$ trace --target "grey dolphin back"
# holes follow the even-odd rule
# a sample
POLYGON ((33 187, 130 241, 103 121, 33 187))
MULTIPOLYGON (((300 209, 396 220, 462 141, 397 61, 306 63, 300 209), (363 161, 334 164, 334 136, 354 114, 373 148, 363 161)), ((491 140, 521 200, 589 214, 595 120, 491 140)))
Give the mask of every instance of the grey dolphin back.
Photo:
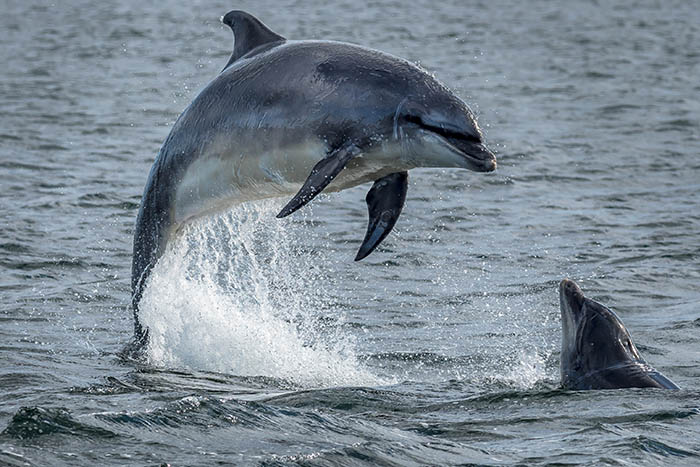
POLYGON ((259 20, 253 16, 243 11, 237 10, 229 11, 221 21, 232 29, 234 36, 234 49, 231 57, 222 71, 229 67, 231 64, 243 56, 248 54, 255 49, 266 44, 281 42, 287 39, 272 31, 259 20))

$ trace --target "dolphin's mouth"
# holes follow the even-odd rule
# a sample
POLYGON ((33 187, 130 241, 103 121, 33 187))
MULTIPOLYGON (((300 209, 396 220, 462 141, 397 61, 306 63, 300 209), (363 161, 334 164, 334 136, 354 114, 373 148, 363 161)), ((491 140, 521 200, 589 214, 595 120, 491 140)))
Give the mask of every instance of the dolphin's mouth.
POLYGON ((559 290, 560 288, 560 296, 562 300, 565 300, 569 307, 573 310, 580 310, 583 304, 584 298, 584 294, 578 285, 573 281, 569 279, 563 279, 560 283, 559 290))
POLYGON ((483 143, 479 137, 453 130, 442 125, 433 125, 420 118, 406 116, 406 120, 418 125, 423 130, 429 132, 438 137, 441 142, 452 152, 461 157, 468 169, 479 172, 490 172, 495 170, 497 166, 496 157, 483 143))
POLYGON ((582 290, 573 280, 565 279, 560 282, 559 290, 560 294, 560 308, 563 324, 575 323, 581 312, 585 299, 582 290))
POLYGON ((496 170, 497 164, 495 155, 480 141, 471 141, 460 138, 438 133, 449 145, 467 160, 471 170, 482 172, 490 172, 496 170))
POLYGON ((562 335, 561 345, 562 351, 561 359, 562 371, 562 378, 566 372, 564 368, 569 366, 569 362, 576 352, 577 341, 579 323, 581 318, 582 309, 585 299, 581 290, 575 282, 568 279, 565 279, 560 282, 559 288, 562 335))

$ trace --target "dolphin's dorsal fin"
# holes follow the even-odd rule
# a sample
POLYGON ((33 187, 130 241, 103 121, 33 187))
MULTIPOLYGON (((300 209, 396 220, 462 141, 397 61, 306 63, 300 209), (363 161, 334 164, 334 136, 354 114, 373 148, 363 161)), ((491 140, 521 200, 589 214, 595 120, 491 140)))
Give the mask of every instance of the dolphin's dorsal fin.
POLYGON ((234 49, 230 59, 224 68, 224 70, 239 58, 247 54, 254 49, 262 45, 275 42, 285 41, 286 39, 272 31, 255 17, 243 11, 238 10, 234 10, 229 12, 222 18, 222 22, 227 25, 232 29, 234 36, 234 49))

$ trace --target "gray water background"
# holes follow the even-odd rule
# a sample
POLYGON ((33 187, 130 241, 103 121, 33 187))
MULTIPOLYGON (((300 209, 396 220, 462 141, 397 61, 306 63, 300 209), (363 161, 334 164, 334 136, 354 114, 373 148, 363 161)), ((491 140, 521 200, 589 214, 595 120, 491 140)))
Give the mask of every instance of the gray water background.
POLYGON ((0 23, 0 291, 0 465, 211 465, 215 464, 388 465, 463 464, 510 465, 697 465, 700 461, 699 329, 700 325, 700 15, 695 2, 369 2, 193 2, 158 5, 135 1, 46 3, 3 1, 0 23), (323 261, 323 305, 301 317, 309 344, 349 341, 345 354, 379 382, 356 385, 321 377, 319 385, 272 373, 243 375, 214 366, 168 368, 157 361, 141 365, 118 358, 132 333, 129 284, 133 225, 147 172, 173 121, 201 88, 221 70, 231 52, 231 34, 217 19, 232 7, 248 10, 285 37, 335 39, 377 48, 421 63, 472 106, 500 163, 495 174, 436 170, 412 170, 407 204, 395 232, 364 262, 351 261, 366 229, 365 186, 322 198, 286 225, 303 265, 323 261), (645 358, 685 389, 678 392, 639 390, 569 392, 558 390, 559 311, 556 285, 564 276, 577 280, 587 293, 619 312, 645 358))

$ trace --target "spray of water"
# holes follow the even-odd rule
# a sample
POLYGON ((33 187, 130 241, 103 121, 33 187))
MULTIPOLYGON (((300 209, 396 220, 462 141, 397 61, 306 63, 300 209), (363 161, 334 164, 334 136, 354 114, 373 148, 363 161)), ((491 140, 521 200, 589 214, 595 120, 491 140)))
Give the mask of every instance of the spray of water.
POLYGON ((494 377, 495 380, 520 389, 532 389, 536 383, 544 380, 548 377, 545 357, 539 353, 534 349, 527 350, 522 350, 518 353, 517 358, 514 363, 505 374, 499 374, 494 377))
POLYGON ((140 317, 150 333, 149 356, 152 363, 159 366, 192 368, 224 372, 244 376, 266 376, 285 379, 306 387, 324 387, 342 385, 375 385, 383 383, 358 362, 352 338, 342 332, 342 312, 332 305, 332 283, 325 265, 334 263, 325 249, 312 249, 318 242, 311 226, 304 222, 276 219, 274 215, 279 209, 278 202, 261 201, 242 205, 224 215, 206 218, 186 225, 172 240, 153 272, 140 306, 140 317))

